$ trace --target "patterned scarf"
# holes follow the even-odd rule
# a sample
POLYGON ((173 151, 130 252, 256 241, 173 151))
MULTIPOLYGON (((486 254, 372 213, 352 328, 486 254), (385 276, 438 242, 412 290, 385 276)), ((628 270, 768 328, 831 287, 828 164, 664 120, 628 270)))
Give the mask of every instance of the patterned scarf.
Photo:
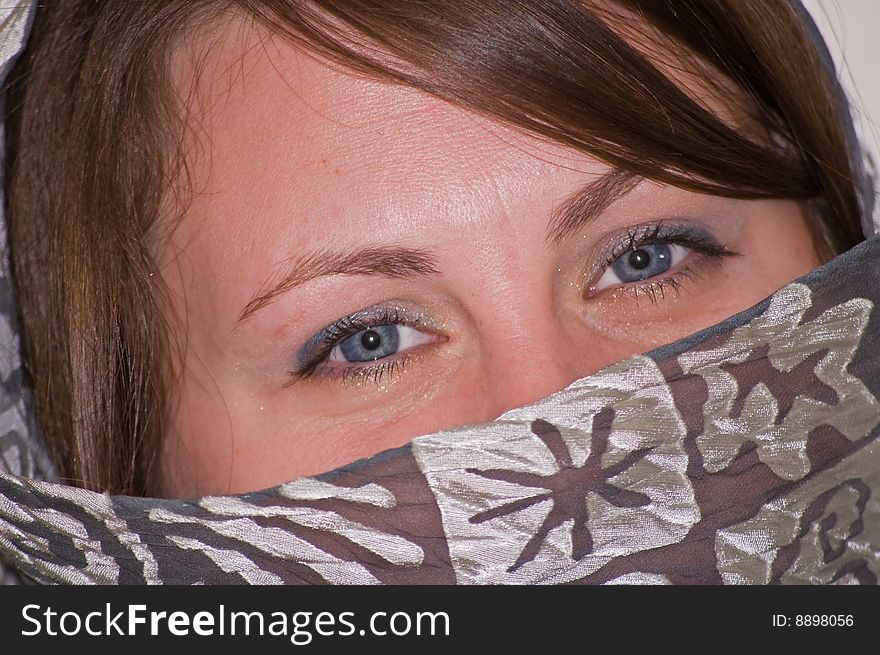
MULTIPOLYGON (((6 263, 0 273, 0 445, 0 561, 10 579, 18 574, 42 583, 160 584, 311 583, 376 584, 646 583, 651 584, 877 583, 880 571, 880 287, 880 237, 873 237, 751 308, 715 326, 648 353, 612 365, 531 406, 509 411, 491 423, 443 431, 320 476, 300 479, 266 491, 186 501, 104 495, 56 483, 35 427, 19 360, 12 287, 6 263)), ((0 11, 0 77, 26 31, 29 1, 0 11)), ((864 216, 871 218, 871 193, 864 195, 864 216)))

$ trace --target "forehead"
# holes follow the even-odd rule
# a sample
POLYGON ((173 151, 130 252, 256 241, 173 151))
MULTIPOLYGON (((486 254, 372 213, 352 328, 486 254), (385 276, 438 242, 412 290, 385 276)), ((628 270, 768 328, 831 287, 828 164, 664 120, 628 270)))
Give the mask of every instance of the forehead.
MULTIPOLYGON (((413 185, 430 185, 472 175, 474 167, 491 166, 500 171, 527 157, 585 173, 608 170, 590 157, 449 104, 412 88, 371 79, 336 64, 330 64, 252 19, 231 15, 200 26, 195 34, 186 34, 175 50, 173 72, 187 128, 189 161, 203 178, 222 174, 217 162, 232 161, 240 165, 235 174, 240 181, 247 164, 260 161, 271 168, 278 162, 300 166, 298 177, 305 181, 311 172, 339 174, 358 170, 360 181, 380 183, 406 175, 413 185)), ((708 64, 641 19, 615 6, 614 12, 600 2, 602 20, 696 102, 739 131, 763 141, 767 136, 746 94, 708 64)), ((355 181, 346 180, 351 189, 364 192, 355 181)), ((599 141, 608 138, 607 126, 599 133, 599 141)), ((308 199, 313 188, 309 183, 302 198, 308 199)))
POLYGON ((380 82, 327 63, 252 24, 234 21, 215 26, 176 48, 172 69, 185 120, 186 150, 192 189, 197 192, 263 191, 255 200, 266 215, 294 211, 301 220, 303 208, 322 206, 324 221, 346 211, 331 192, 358 199, 358 203, 390 200, 446 203, 473 193, 484 193, 487 175, 496 184, 532 187, 537 178, 568 176, 580 179, 608 171, 608 167, 584 155, 526 134, 407 87, 380 82), (383 189, 394 188, 396 198, 389 199, 383 189), (276 202, 293 203, 291 207, 278 207, 276 202))

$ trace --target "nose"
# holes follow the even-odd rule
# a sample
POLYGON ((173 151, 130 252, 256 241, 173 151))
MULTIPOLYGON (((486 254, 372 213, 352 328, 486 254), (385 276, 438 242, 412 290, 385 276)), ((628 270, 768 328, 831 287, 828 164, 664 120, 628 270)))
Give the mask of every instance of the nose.
POLYGON ((509 325, 504 336, 493 339, 491 345, 486 348, 483 387, 486 402, 485 413, 492 419, 511 409, 533 403, 553 393, 563 389, 576 380, 594 371, 587 355, 569 343, 558 324, 550 317, 546 319, 519 321, 509 325))

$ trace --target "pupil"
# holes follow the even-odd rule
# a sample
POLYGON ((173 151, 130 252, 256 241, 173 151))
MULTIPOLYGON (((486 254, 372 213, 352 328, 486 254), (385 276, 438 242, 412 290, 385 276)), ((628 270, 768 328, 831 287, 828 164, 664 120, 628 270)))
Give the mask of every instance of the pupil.
POLYGON ((363 347, 368 350, 376 350, 381 344, 381 338, 379 334, 372 330, 368 330, 362 335, 361 342, 363 347))
POLYGON ((637 270, 641 270, 647 268, 650 263, 650 255, 643 249, 639 249, 632 252, 629 256, 629 263, 631 267, 637 270))

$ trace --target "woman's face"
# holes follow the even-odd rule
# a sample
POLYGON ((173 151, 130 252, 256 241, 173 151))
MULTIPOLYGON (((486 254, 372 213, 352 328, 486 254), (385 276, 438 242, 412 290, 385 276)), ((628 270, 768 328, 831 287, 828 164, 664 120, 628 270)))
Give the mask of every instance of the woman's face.
POLYGON ((179 358, 175 360, 171 423, 162 452, 163 492, 174 497, 253 490, 328 470, 443 428, 491 420, 510 408, 533 402, 611 363, 681 337, 746 308, 819 264, 798 203, 779 200, 745 201, 702 195, 644 181, 625 184, 608 166, 582 153, 546 143, 409 89, 362 79, 327 66, 276 39, 231 29, 218 36, 197 67, 188 48, 181 48, 174 67, 178 87, 194 93, 188 96, 188 166, 193 187, 181 205, 182 215, 159 252, 179 358))

